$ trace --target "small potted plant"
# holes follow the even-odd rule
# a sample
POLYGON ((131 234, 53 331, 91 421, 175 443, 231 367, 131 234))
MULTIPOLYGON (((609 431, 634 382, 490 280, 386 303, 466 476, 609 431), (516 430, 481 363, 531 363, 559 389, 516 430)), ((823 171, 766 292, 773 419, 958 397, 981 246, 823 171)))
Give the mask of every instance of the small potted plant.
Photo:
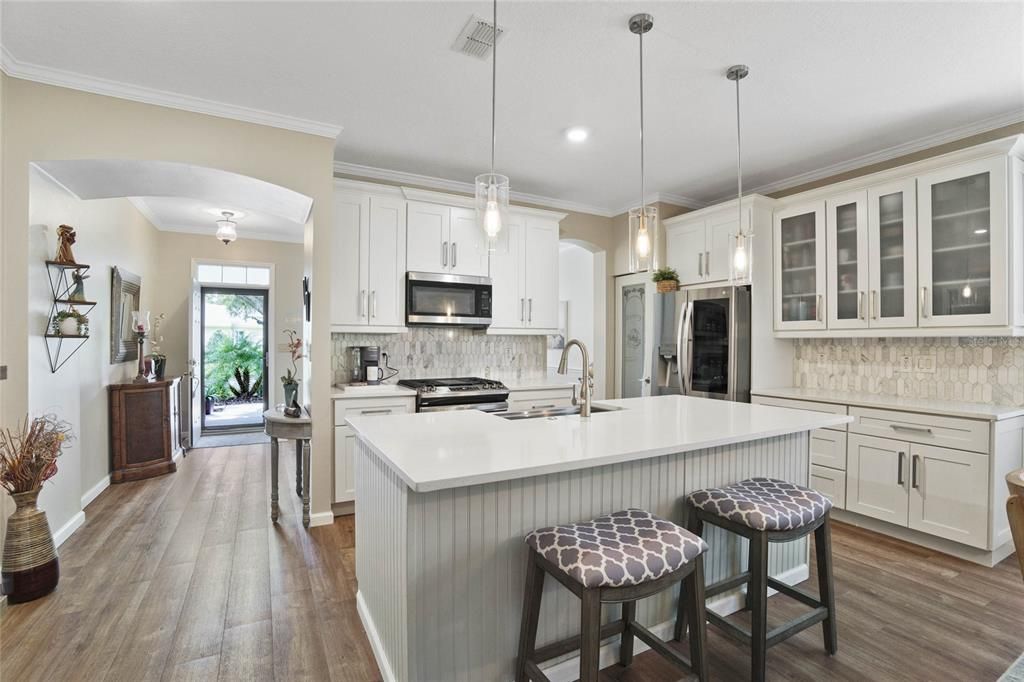
POLYGON ((67 310, 63 310, 56 313, 52 322, 53 333, 62 336, 88 336, 88 317, 71 307, 67 310))
POLYGON ((657 283, 657 291, 660 293, 676 292, 679 288, 679 276, 675 269, 667 267, 663 267, 655 271, 652 276, 652 280, 657 283))
POLYGON ((288 337, 288 347, 291 358, 292 367, 286 370, 286 374, 281 377, 284 390, 285 404, 286 408, 291 407, 296 401, 299 383, 297 361, 303 358, 302 347, 302 340, 297 335, 297 330, 287 329, 283 331, 288 337))
POLYGON ((165 375, 167 356, 161 352, 160 344, 163 340, 163 337, 159 335, 159 330, 166 317, 166 313, 160 313, 156 317, 152 327, 151 346, 151 352, 149 356, 152 362, 153 370, 156 380, 163 380, 165 375))

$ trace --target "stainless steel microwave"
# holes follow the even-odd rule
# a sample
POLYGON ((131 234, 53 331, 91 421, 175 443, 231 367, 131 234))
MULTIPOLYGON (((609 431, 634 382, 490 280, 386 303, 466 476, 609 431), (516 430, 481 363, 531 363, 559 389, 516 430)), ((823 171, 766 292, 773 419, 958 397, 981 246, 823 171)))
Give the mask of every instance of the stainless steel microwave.
POLYGON ((455 326, 481 328, 489 326, 492 320, 492 280, 487 277, 417 272, 408 272, 406 282, 406 323, 410 326, 455 326))

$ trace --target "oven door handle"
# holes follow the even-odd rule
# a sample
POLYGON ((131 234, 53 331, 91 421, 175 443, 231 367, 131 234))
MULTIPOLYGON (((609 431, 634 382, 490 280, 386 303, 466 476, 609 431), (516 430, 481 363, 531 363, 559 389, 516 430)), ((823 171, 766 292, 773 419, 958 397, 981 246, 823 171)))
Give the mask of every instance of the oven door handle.
POLYGON ((429 412, 455 411, 462 410, 477 410, 485 412, 503 412, 508 410, 508 405, 507 401, 495 401, 497 402, 477 403, 469 403, 453 405, 423 406, 418 407, 418 412, 424 413, 429 412))

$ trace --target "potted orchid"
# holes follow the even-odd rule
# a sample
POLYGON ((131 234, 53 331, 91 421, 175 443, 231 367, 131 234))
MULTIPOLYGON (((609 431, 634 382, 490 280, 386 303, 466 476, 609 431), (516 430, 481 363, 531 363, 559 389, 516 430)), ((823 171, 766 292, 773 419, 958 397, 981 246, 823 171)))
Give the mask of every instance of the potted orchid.
POLYGON ((166 368, 167 356, 162 353, 160 345, 164 337, 159 334, 159 330, 166 318, 166 313, 160 313, 156 317, 151 330, 151 352, 149 356, 151 360, 154 374, 157 380, 163 380, 165 375, 166 368))
POLYGON ((291 407, 296 401, 299 383, 297 362, 304 357, 302 350, 302 339, 297 336, 297 330, 285 329, 284 332, 288 337, 288 341, 287 345, 290 355, 292 365, 281 378, 284 390, 285 404, 286 407, 291 407))

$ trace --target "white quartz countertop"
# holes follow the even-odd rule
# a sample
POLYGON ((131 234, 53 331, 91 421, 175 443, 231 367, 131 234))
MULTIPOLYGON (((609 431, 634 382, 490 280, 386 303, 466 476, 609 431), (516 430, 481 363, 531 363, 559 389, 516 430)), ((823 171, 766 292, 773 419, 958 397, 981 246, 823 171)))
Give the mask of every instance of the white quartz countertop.
POLYGON ((385 416, 355 416, 347 420, 357 433, 415 492, 425 492, 601 466, 806 431, 851 422, 852 418, 841 415, 679 396, 600 401, 594 404, 618 406, 623 410, 593 414, 587 421, 576 415, 513 421, 474 410, 385 416))
POLYGON ((332 387, 332 399, 377 398, 404 397, 416 397, 416 391, 394 384, 380 384, 378 385, 346 385, 342 386, 336 385, 332 387))
POLYGON ((808 400, 861 407, 896 410, 975 419, 1000 420, 1024 416, 1024 406, 1005 406, 981 403, 961 402, 919 398, 909 398, 854 392, 845 392, 826 389, 788 388, 755 389, 751 395, 799 400, 808 400))

